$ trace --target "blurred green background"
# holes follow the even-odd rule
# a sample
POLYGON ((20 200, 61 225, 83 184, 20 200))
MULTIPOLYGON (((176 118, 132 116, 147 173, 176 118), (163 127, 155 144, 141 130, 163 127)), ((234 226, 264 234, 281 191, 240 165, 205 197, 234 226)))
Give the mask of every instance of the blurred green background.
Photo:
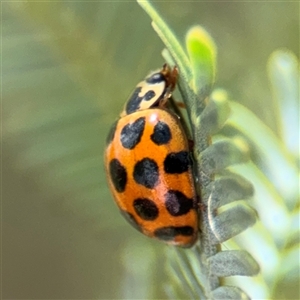
MULTIPOLYGON (((103 163, 104 141, 110 126, 119 113, 127 97, 135 86, 149 71, 160 67, 164 61, 160 55, 163 45, 150 26, 150 19, 135 2, 5 2, 1 3, 2 15, 2 242, 2 297, 8 299, 124 299, 164 298, 161 282, 168 279, 161 265, 164 260, 164 246, 141 235, 129 226, 120 215, 112 200, 106 184, 103 163)), ((210 32, 218 47, 218 66, 216 86, 227 89, 232 98, 248 107, 276 132, 271 94, 266 71, 266 64, 270 53, 278 48, 288 48, 299 56, 299 2, 177 2, 167 1, 154 4, 182 42, 189 26, 200 24, 210 32)))

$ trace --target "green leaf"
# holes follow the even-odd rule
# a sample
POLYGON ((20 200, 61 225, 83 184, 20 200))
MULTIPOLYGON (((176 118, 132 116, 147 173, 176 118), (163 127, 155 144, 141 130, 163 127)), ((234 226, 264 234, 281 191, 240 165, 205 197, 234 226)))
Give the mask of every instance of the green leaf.
POLYGON ((259 271, 259 267, 257 263, 248 252, 244 251, 236 251, 233 250, 229 251, 223 251, 218 253, 214 256, 209 259, 209 261, 211 264, 212 271, 220 277, 224 277, 237 275, 244 276, 250 276, 257 275, 259 271))
POLYGON ((288 149, 295 157, 299 159, 299 131, 296 129, 299 128, 299 64, 295 55, 291 51, 285 50, 277 50, 270 56, 268 64, 268 71, 273 93, 274 106, 276 109, 276 121, 278 130, 278 134, 288 149))
POLYGON ((276 187, 281 195, 284 198, 290 209, 294 208, 298 201, 299 197, 298 187, 299 179, 299 172, 295 163, 293 156, 289 153, 285 147, 269 128, 259 120, 256 116, 243 106, 235 102, 230 102, 231 114, 224 129, 224 133, 231 136, 242 134, 247 140, 253 151, 253 158, 265 173, 269 179, 276 187))
POLYGON ((176 37, 157 12, 154 8, 149 1, 137 0, 137 3, 146 11, 153 21, 152 25, 154 29, 162 40, 172 56, 174 60, 180 71, 181 76, 185 79, 188 83, 192 77, 190 68, 190 64, 189 60, 187 56, 176 37))
POLYGON ((192 88, 196 94, 200 95, 200 99, 206 96, 210 93, 215 80, 216 66, 216 47, 212 38, 206 31, 205 29, 199 26, 191 27, 186 36, 186 45, 189 58, 193 75, 193 79, 192 88))

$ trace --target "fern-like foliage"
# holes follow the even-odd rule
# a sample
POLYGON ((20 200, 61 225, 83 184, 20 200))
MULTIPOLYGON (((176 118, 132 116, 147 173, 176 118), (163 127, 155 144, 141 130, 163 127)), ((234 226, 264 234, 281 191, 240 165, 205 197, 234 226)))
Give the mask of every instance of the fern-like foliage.
MULTIPOLYGON (((146 238, 128 226, 120 216, 110 196, 105 178, 102 156, 107 133, 130 91, 149 69, 159 67, 162 62, 154 49, 162 46, 148 25, 148 18, 134 1, 2 1, 2 120, 2 198, 2 296, 6 299, 165 299, 167 293, 170 299, 244 298, 261 299, 299 299, 299 215, 298 188, 299 146, 298 102, 299 68, 295 56, 287 51, 275 51, 268 62, 268 72, 274 96, 274 102, 270 111, 276 110, 273 132, 250 111, 240 105, 241 99, 232 99, 229 92, 214 87, 216 48, 208 34, 199 27, 192 28, 187 35, 186 48, 179 43, 168 27, 146 1, 140 2, 151 15, 155 28, 168 49, 163 52, 166 62, 179 66, 180 72, 179 89, 186 102, 196 144, 195 151, 202 195, 201 240, 193 249, 176 249, 146 238), (257 271, 257 262, 260 268, 259 275, 249 276, 257 271), (242 231, 257 219, 255 225, 242 231)), ((209 9, 206 2, 172 3, 171 15, 188 13, 193 23, 198 19, 199 9, 208 9, 205 14, 211 20, 217 20, 215 9, 229 8, 218 3, 209 9)), ((244 3, 237 4, 236 12, 248 20, 270 10, 268 5, 258 4, 265 8, 257 15, 255 3, 245 16, 244 3)), ((295 18, 275 9, 267 18, 280 17, 278 28, 288 24, 286 20, 295 18)), ((256 22, 250 26, 258 33, 262 31, 263 23, 256 22)), ((279 29, 278 40, 283 44, 282 33, 279 29)), ((170 7, 160 2, 166 11, 170 7)), ((292 29, 287 38, 295 35, 292 29)), ((227 59, 237 54, 238 50, 227 59)))
POLYGON ((285 51, 277 51, 271 57, 269 63, 269 74, 274 93, 274 104, 278 109, 277 119, 278 131, 277 136, 251 112, 241 105, 231 100, 224 90, 212 90, 215 76, 216 48, 212 39, 204 29, 197 26, 190 29, 186 36, 186 51, 163 20, 148 1, 137 1, 151 18, 153 27, 166 46, 163 56, 170 65, 175 65, 179 68, 180 76, 178 84, 182 98, 186 105, 190 125, 195 147, 194 151, 197 181, 201 196, 200 215, 200 231, 199 242, 190 250, 168 248, 166 266, 171 276, 165 287, 170 299, 278 299, 296 297, 297 289, 282 290, 281 285, 299 285, 299 242, 296 238, 299 234, 299 204, 298 183, 299 145, 297 116, 299 74, 298 63, 293 54, 285 51))

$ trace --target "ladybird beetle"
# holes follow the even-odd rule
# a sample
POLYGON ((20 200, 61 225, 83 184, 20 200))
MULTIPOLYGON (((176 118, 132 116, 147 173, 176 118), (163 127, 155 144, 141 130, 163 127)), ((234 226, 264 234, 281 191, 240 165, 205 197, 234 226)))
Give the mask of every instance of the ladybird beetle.
POLYGON ((116 202, 122 214, 135 228, 146 235, 177 246, 188 247, 192 246, 196 241, 198 232, 197 201, 192 173, 192 161, 190 156, 188 139, 177 115, 167 109, 167 101, 170 97, 175 87, 178 72, 176 67, 171 70, 169 66, 165 64, 162 69, 152 73, 137 85, 133 93, 127 102, 119 118, 112 127, 108 135, 105 153, 105 165, 109 186, 116 202))

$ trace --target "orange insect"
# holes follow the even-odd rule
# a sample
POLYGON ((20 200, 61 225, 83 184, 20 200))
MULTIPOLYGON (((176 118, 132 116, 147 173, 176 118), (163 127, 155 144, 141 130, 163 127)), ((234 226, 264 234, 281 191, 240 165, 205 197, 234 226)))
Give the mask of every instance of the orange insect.
POLYGON ((179 121, 179 117, 165 107, 175 87, 177 76, 177 68, 171 69, 165 64, 162 69, 152 73, 138 84, 125 106, 119 118, 113 125, 107 138, 107 146, 105 152, 105 163, 108 181, 111 191, 118 206, 125 218, 137 229, 146 235, 166 242, 170 244, 186 247, 192 246, 196 242, 198 231, 197 201, 192 173, 192 160, 190 156, 188 140, 185 132, 179 121))

